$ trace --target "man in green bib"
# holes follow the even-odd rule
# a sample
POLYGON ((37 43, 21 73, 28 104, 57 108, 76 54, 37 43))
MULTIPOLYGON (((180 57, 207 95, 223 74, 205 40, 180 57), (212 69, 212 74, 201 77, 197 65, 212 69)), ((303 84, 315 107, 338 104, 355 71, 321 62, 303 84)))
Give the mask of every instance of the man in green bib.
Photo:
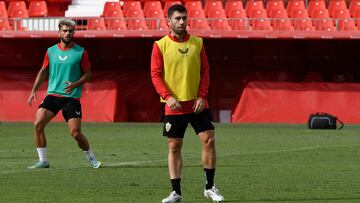
POLYGON ((48 77, 48 94, 37 110, 34 124, 35 126, 35 144, 37 148, 39 159, 36 163, 28 167, 28 169, 48 168, 50 167, 47 156, 46 147, 45 127, 56 114, 61 110, 64 118, 68 124, 69 129, 71 136, 75 139, 79 146, 84 152, 89 163, 92 168, 99 168, 102 163, 96 159, 94 155, 87 139, 81 132, 81 122, 82 114, 80 101, 82 90, 82 85, 91 79, 91 66, 89 62, 87 52, 81 47, 73 42, 75 22, 71 20, 64 19, 59 22, 59 32, 60 42, 47 50, 42 67, 38 73, 29 97, 27 102, 31 106, 34 99, 36 102, 36 92, 46 78, 48 77))

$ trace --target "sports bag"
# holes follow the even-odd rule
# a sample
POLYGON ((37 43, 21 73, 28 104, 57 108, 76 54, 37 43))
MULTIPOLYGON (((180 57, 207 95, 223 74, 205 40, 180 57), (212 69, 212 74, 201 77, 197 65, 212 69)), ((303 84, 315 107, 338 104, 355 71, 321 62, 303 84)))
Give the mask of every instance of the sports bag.
POLYGON ((322 113, 318 112, 320 113, 311 114, 309 117, 308 122, 307 124, 309 129, 337 129, 337 122, 341 123, 340 124, 339 130, 343 128, 344 125, 337 117, 330 114, 324 113, 322 113))

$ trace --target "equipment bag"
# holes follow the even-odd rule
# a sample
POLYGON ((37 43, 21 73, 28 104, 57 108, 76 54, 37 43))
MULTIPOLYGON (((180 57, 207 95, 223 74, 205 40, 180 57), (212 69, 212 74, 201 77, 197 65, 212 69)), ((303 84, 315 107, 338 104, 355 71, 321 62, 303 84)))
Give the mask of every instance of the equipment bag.
POLYGON ((324 113, 314 113, 316 114, 311 114, 309 117, 308 122, 307 124, 309 129, 337 129, 337 120, 340 124, 339 130, 343 128, 344 125, 337 117, 330 114, 324 113))

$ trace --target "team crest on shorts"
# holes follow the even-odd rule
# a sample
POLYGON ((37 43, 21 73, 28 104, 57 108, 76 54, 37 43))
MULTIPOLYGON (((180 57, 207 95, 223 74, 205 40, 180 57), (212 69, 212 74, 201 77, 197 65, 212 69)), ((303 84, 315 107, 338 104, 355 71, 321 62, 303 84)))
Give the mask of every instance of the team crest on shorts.
POLYGON ((169 132, 171 128, 172 125, 168 122, 165 124, 165 128, 166 132, 169 132))

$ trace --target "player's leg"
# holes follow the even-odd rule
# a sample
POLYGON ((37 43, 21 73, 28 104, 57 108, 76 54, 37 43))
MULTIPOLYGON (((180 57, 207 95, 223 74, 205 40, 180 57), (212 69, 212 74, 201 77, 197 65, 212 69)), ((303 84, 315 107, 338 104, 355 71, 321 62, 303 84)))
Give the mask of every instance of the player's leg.
POLYGON ((214 181, 216 162, 215 134, 214 127, 210 110, 208 108, 199 114, 195 114, 191 120, 191 124, 199 137, 202 147, 202 161, 204 169, 206 180, 205 188, 204 192, 204 196, 214 201, 219 202, 224 200, 224 197, 220 194, 219 190, 215 186, 214 181))
POLYGON ((177 116, 165 116, 164 128, 163 135, 167 137, 168 149, 168 166, 171 184, 172 186, 172 191, 168 197, 162 200, 162 203, 182 202, 181 191, 181 182, 182 160, 182 154, 181 152, 183 143, 183 139, 185 131, 187 126, 187 122, 184 115, 179 115, 177 116))
POLYGON ((69 98, 65 100, 62 108, 63 112, 62 112, 65 120, 67 121, 69 129, 70 134, 75 140, 80 148, 84 151, 85 155, 85 156, 89 162, 90 166, 93 168, 100 168, 102 164, 101 162, 97 160, 91 148, 87 139, 84 135, 81 130, 81 120, 82 116, 81 107, 80 101, 79 101, 75 99, 69 98))
POLYGON ((45 133, 45 127, 56 114, 58 111, 56 105, 56 98, 49 96, 47 96, 39 107, 39 108, 36 113, 34 124, 34 138, 37 151, 39 158, 39 160, 34 164, 28 167, 28 169, 46 168, 50 167, 49 166, 47 155, 46 145, 47 145, 45 133))

